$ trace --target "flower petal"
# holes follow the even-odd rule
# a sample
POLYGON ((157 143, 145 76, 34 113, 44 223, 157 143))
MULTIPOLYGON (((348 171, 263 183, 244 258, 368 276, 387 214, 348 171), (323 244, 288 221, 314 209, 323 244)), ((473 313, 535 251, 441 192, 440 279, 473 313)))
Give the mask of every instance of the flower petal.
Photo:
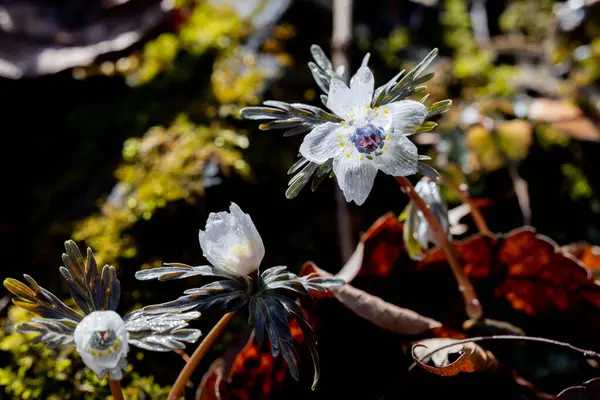
POLYGON ((350 100, 352 97, 352 93, 349 87, 344 82, 339 79, 331 77, 330 87, 327 99, 327 107, 339 117, 343 119, 349 120, 353 118, 353 104, 350 100))
POLYGON ((370 192, 373 186, 375 177, 377 173, 377 169, 373 163, 369 160, 360 160, 358 152, 354 151, 349 158, 345 154, 334 158, 333 167, 339 186, 343 192, 347 202, 353 201, 358 205, 363 204, 370 192))
POLYGON ((415 132, 416 128, 420 126, 424 121, 428 112, 428 110, 426 106, 419 102, 411 100, 403 100, 391 103, 381 108, 387 109, 392 116, 392 125, 396 134, 403 134, 407 135, 415 132))
POLYGON ((360 113, 364 109, 370 105, 373 97, 374 85, 374 78, 373 74, 369 68, 365 66, 360 68, 354 76, 352 77, 350 85, 354 107, 357 108, 354 113, 360 113))
POLYGON ((393 139, 386 144, 387 149, 385 148, 382 154, 374 158, 373 161, 379 170, 389 175, 396 176, 405 176, 415 174, 417 171, 418 156, 416 147, 406 136, 394 137, 393 139))
POLYGON ((204 255, 211 264, 235 275, 246 275, 258 269, 265 252, 262 240, 249 215, 246 214, 233 202, 230 207, 230 212, 210 213, 206 225, 205 231, 200 230, 199 239, 204 255))
POLYGON ((345 129, 339 124, 327 123, 318 126, 312 130, 309 134, 305 136, 300 147, 300 153, 308 160, 318 164, 322 164, 339 154, 341 150, 339 145, 338 130, 345 129))
POLYGON ((128 333, 120 316, 113 311, 94 311, 85 317, 77 326, 74 333, 74 340, 76 344, 77 351, 82 358, 86 366, 90 368, 101 380, 107 372, 111 380, 120 380, 122 377, 122 369, 127 368, 126 357, 129 349, 128 342, 128 333))

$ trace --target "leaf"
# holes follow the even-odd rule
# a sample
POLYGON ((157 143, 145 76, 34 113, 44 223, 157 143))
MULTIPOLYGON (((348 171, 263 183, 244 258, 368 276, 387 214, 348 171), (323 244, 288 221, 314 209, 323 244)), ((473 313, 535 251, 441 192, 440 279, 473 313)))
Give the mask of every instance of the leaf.
MULTIPOLYGON (((379 327, 399 334, 412 335, 420 334, 442 326, 440 322, 434 320, 423 316, 411 310, 403 308, 387 302, 378 297, 346 284, 345 286, 332 288, 330 290, 337 299, 342 304, 360 317, 369 321, 379 327)), ((312 264, 312 269, 320 276, 331 276, 327 272, 320 269, 312 264)))
POLYGON ((392 213, 388 213, 378 219, 370 227, 361 237, 356 249, 344 266, 335 276, 343 279, 347 282, 351 282, 357 275, 375 275, 385 277, 389 276, 391 267, 393 263, 399 256, 405 252, 404 248, 400 245, 403 240, 403 226, 397 222, 396 216, 392 213))
POLYGON ((588 243, 578 243, 561 247, 562 249, 576 257, 584 265, 593 272, 595 276, 600 275, 600 246, 592 245, 588 243))
POLYGON ((559 121, 552 124, 555 128, 563 131, 570 136, 577 140, 599 142, 600 140, 600 130, 597 124, 585 117, 582 117, 571 120, 559 121))
POLYGON ((600 398, 600 378, 595 378, 586 382, 581 385, 568 388, 559 393, 557 397, 560 400, 595 400, 600 398))
POLYGON ((74 331, 77 325, 75 322, 69 319, 63 319, 61 320, 45 318, 35 318, 30 321, 19 324, 16 329, 19 333, 26 334, 37 334, 32 343, 44 343, 48 349, 64 348, 65 347, 74 346, 74 331))
POLYGON ((98 269, 92 250, 88 248, 84 259, 76 243, 71 240, 65 241, 65 248, 66 252, 62 256, 64 266, 60 267, 60 272, 67 281, 72 298, 81 309, 87 314, 97 310, 116 310, 120 297, 120 283, 117 277, 116 269, 113 266, 105 265, 101 273, 98 269))
POLYGON ((569 101, 544 98, 536 98, 530 103, 528 111, 528 117, 534 121, 545 122, 554 122, 573 119, 578 117, 583 114, 580 108, 576 105, 569 101))
POLYGON ((223 382, 225 373, 225 362, 220 358, 213 362, 207 371, 204 375, 196 392, 195 400, 221 400, 228 397, 221 396, 223 382))
POLYGON ((25 280, 29 283, 29 286, 12 278, 8 278, 4 280, 4 285, 16 298, 13 299, 13 303, 18 306, 44 318, 55 319, 68 319, 78 323, 84 318, 80 314, 65 304, 49 291, 39 286, 35 280, 28 275, 24 275, 25 280))
POLYGON ((532 101, 529 107, 528 116, 531 120, 542 122, 549 122, 556 128, 564 132, 568 135, 578 140, 589 141, 600 141, 600 130, 594 122, 585 116, 583 112, 577 105, 565 100, 557 100, 545 98, 539 98, 532 101))
POLYGON ((124 317, 125 327, 129 333, 129 343, 140 348, 147 350, 164 352, 174 350, 181 350, 185 348, 184 342, 193 343, 199 339, 201 332, 196 329, 187 329, 188 321, 199 318, 200 312, 172 313, 160 315, 145 315, 142 310, 137 310, 129 314, 124 317))
POLYGON ((443 338, 436 338, 432 339, 427 339, 419 342, 412 347, 412 355, 418 366, 432 373, 442 376, 454 376, 462 372, 470 373, 475 372, 480 372, 495 368, 497 366, 497 362, 493 355, 474 343, 465 343, 442 349, 427 357, 434 350, 451 344, 456 341, 455 339, 443 338))
POLYGON ((135 276, 137 280, 148 280, 157 279, 160 281, 166 281, 179 279, 183 279, 199 275, 206 276, 215 276, 214 273, 213 267, 209 265, 199 266, 194 267, 185 264, 175 263, 166 263, 164 267, 154 268, 136 271, 135 276))

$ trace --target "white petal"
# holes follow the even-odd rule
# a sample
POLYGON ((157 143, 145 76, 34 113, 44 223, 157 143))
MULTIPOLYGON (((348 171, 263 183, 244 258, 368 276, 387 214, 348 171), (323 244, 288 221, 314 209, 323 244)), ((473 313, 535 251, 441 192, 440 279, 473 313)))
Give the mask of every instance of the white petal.
POLYGON ((330 82, 330 87, 327 100, 327 107, 340 118, 347 120, 353 119, 353 104, 351 100, 352 96, 352 92, 344 82, 336 78, 332 78, 330 82))
POLYGON ((365 112, 367 106, 370 106, 373 97, 374 85, 374 77, 371 71, 368 67, 361 67, 353 77, 351 81, 350 87, 352 94, 353 104, 355 109, 354 114, 360 114, 365 112))
POLYGON ((398 137, 392 137, 392 140, 386 142, 386 146, 384 148, 383 154, 375 157, 373 161, 377 167, 383 172, 389 175, 396 176, 405 176, 415 174, 417 171, 417 166, 418 158, 416 146, 405 136, 398 137))
POLYGON ((339 186, 343 192, 347 202, 353 201, 358 205, 363 204, 370 192, 373 186, 375 177, 377 173, 377 169, 370 160, 360 160, 358 152, 354 151, 348 159, 345 154, 334 158, 333 167, 339 186))
POLYGON ((325 123, 314 128, 309 134, 305 136, 300 147, 300 152, 305 158, 314 163, 321 164, 334 157, 340 153, 341 149, 339 144, 338 131, 343 127, 339 124, 329 123, 325 123))
POLYGON ((85 317, 77 326, 74 333, 74 338, 77 350, 85 364, 89 368, 101 379, 108 373, 111 380, 120 380, 122 377, 122 369, 127 368, 126 357, 129 349, 128 342, 129 335, 120 316, 113 311, 94 311, 85 317), (98 341, 99 336, 107 340, 100 345, 98 341))
POLYGON ((265 252, 262 240, 249 215, 246 214, 233 202, 230 207, 230 212, 210 213, 206 225, 205 231, 200 230, 199 235, 200 244, 204 255, 213 266, 221 268, 233 274, 240 275, 247 275, 258 269, 265 252))
POLYGON ((392 116, 392 124, 395 134, 411 134, 415 132, 416 128, 423 123, 428 112, 428 110, 426 106, 419 102, 411 100, 403 100, 391 103, 381 108, 387 109, 392 116))

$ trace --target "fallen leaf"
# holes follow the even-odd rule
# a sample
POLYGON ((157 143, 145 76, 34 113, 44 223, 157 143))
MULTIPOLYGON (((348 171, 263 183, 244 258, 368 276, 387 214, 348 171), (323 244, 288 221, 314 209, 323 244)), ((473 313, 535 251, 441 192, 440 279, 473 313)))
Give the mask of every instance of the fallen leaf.
POLYGON ((563 246, 563 249, 574 256, 578 259, 588 268, 595 274, 600 274, 600 246, 592 245, 588 243, 577 243, 572 245, 563 246))
POLYGON ((535 100, 530 104, 528 115, 531 120, 541 122, 549 122, 557 129, 563 131, 568 135, 576 139, 586 141, 600 141, 600 130, 594 122, 585 116, 582 110, 576 105, 568 101, 562 100, 556 100, 545 98, 540 98, 535 100))
POLYGON ((339 272, 335 276, 344 280, 349 283, 358 275, 375 275, 385 277, 389 275, 393 262, 405 251, 403 245, 403 230, 402 225, 397 222, 397 218, 394 214, 390 212, 381 217, 362 235, 359 243, 354 253, 339 272), (365 264, 364 260, 369 260, 369 264, 365 264))
POLYGON ((546 98, 538 98, 533 100, 528 109, 528 117, 534 121, 545 122, 554 122, 577 118, 583 114, 580 108, 576 105, 569 101, 563 100, 557 100, 546 98))
POLYGON ((412 356, 418 366, 432 373, 442 376, 453 376, 463 372, 469 373, 486 371, 497 367, 497 362, 492 354, 474 343, 465 343, 447 347, 440 350, 430 355, 435 350, 452 344, 458 340, 446 338, 434 338, 420 341, 412 347, 412 356))
POLYGON ((564 390, 558 394, 557 398, 561 400, 596 400, 600 399, 600 378, 595 378, 586 382, 579 386, 571 387, 564 390))
POLYGON ((222 400, 228 397, 221 397, 221 386, 223 379, 225 368, 225 363, 223 359, 219 358, 213 362, 203 377, 196 393, 195 400, 222 400))
POLYGON ((561 121, 553 123, 553 126, 558 129, 563 131, 570 136, 578 140, 585 141, 592 141, 596 142, 600 141, 600 130, 596 124, 589 119, 584 117, 577 118, 577 119, 561 121))
MULTIPOLYGON (((397 306, 382 299, 347 284, 343 286, 331 288, 329 290, 339 302, 349 309, 358 316, 367 320, 379 327, 399 334, 410 335, 414 335, 421 334, 436 328, 441 328, 442 324, 439 322, 421 315, 411 310, 397 306)), ((320 269, 312 263, 305 266, 301 274, 316 273, 320 276, 328 277, 332 275, 325 271, 320 269)))

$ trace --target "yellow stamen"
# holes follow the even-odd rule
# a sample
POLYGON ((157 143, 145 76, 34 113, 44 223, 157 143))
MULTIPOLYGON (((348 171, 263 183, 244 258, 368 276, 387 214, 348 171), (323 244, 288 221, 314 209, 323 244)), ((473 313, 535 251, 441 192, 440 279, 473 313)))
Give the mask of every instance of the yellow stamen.
POLYGON ((343 144, 345 143, 341 142, 338 144, 342 147, 345 145, 343 144))
POLYGON ((384 114, 388 114, 389 112, 389 110, 385 109, 384 112, 384 114))
POLYGON ((388 149, 388 146, 386 146, 382 149, 385 151, 389 150, 388 149))
POLYGON ((346 155, 347 158, 350 158, 351 156, 348 152, 346 155))
POLYGON ((361 155, 360 158, 361 161, 364 160, 364 155, 361 155))
POLYGON ((97 352, 96 354, 96 351, 92 350, 89 352, 91 354, 89 355, 96 356, 97 352))
POLYGON ((100 358, 101 358, 105 355, 104 354, 102 351, 98 351, 97 357, 98 356, 100 358))
POLYGON ((119 350, 120 346, 120 345, 119 343, 115 343, 113 346, 114 351, 115 350, 119 350))
POLYGON ((112 349, 110 348, 106 350, 108 351, 107 352, 108 354, 112 354, 112 349))
POLYGON ((343 120, 339 123, 342 125, 344 125, 346 123, 345 120, 343 120))
POLYGON ((392 139, 390 137, 386 137, 385 139, 386 141, 390 141, 392 139))

